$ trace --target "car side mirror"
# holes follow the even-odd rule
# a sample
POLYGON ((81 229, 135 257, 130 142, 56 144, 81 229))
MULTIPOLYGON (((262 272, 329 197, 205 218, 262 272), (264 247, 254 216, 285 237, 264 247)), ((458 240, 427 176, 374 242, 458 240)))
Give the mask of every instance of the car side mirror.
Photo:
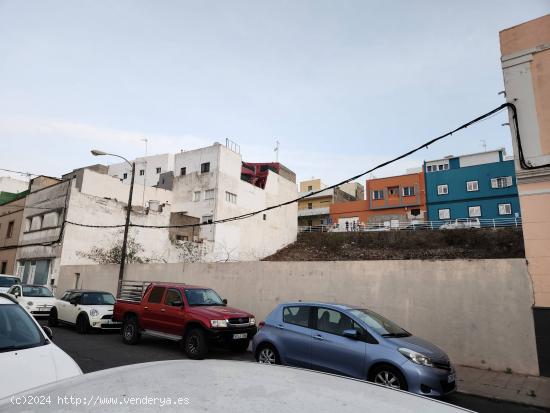
POLYGON ((76 305, 77 304, 77 300, 76 299, 72 299, 68 302, 72 305, 76 305))
POLYGON ((16 290, 13 294, 14 296, 18 298, 19 296, 20 298, 20 293, 17 291, 16 290))
POLYGON ((343 331, 343 336, 344 336, 351 339, 358 339, 359 337, 359 332, 355 329, 347 329, 343 331))
POLYGON ((50 340, 53 340, 53 333, 51 329, 47 326, 42 326, 42 328, 46 335, 50 340))
POLYGON ((180 300, 174 300, 171 302, 171 306, 178 307, 183 307, 183 302, 180 300))
POLYGON ((227 299, 223 299, 222 301, 224 305, 227 305, 228 302, 227 299))

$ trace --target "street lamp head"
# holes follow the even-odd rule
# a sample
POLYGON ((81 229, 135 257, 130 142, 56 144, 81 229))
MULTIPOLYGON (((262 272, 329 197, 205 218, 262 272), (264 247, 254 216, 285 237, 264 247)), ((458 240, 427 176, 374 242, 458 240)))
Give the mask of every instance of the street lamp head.
POLYGON ((107 153, 103 151, 95 149, 91 150, 92 155, 96 156, 107 155, 107 153))

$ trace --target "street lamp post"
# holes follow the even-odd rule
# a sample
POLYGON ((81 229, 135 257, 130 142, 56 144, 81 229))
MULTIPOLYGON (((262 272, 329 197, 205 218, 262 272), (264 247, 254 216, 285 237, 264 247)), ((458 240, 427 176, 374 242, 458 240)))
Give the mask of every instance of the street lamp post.
POLYGON ((131 166, 131 179, 128 202, 127 209, 121 253, 117 291, 117 297, 120 295, 121 283, 124 277, 124 270, 127 253, 127 244, 130 221, 130 217, 132 205, 132 200, 134 183, 135 173, 135 162, 130 162, 125 158, 119 155, 108 153, 95 149, 90 152, 95 156, 99 156, 108 155, 117 157, 122 159, 131 166))

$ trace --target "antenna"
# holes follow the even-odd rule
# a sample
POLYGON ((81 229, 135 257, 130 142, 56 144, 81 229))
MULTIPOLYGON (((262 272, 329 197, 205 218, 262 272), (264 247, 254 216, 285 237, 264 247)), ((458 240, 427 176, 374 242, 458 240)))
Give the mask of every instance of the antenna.
POLYGON ((148 139, 146 138, 141 138, 143 139, 139 139, 145 143, 145 156, 147 156, 148 152, 148 139))
POLYGON ((485 152, 487 151, 487 147, 486 140, 482 139, 480 141, 482 146, 483 146, 485 152))
POLYGON ((278 162, 279 158, 279 156, 280 144, 278 140, 276 142, 276 147, 275 145, 274 151, 276 154, 276 162, 278 162))

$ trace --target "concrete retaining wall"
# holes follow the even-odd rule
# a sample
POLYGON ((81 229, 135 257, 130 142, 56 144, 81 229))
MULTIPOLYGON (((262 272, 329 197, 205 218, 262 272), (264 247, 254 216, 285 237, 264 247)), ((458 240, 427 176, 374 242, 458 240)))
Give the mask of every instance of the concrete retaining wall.
MULTIPOLYGON (((500 259, 496 260, 460 260, 438 261, 406 260, 326 262, 255 262, 196 264, 131 264, 127 267, 126 278, 136 280, 170 280, 213 287, 231 305, 253 312, 259 320, 263 319, 277 303, 287 300, 316 300, 348 303, 367 307, 386 316, 414 334, 429 340, 446 350, 455 363, 469 366, 505 370, 509 368, 515 372, 538 375, 538 368, 531 306, 533 302, 532 286, 524 259, 500 259)), ((89 266, 62 266, 56 296, 60 295, 65 288, 75 288, 75 272, 80 274, 79 287, 103 289, 115 292, 118 273, 118 265, 93 265, 89 266)))

